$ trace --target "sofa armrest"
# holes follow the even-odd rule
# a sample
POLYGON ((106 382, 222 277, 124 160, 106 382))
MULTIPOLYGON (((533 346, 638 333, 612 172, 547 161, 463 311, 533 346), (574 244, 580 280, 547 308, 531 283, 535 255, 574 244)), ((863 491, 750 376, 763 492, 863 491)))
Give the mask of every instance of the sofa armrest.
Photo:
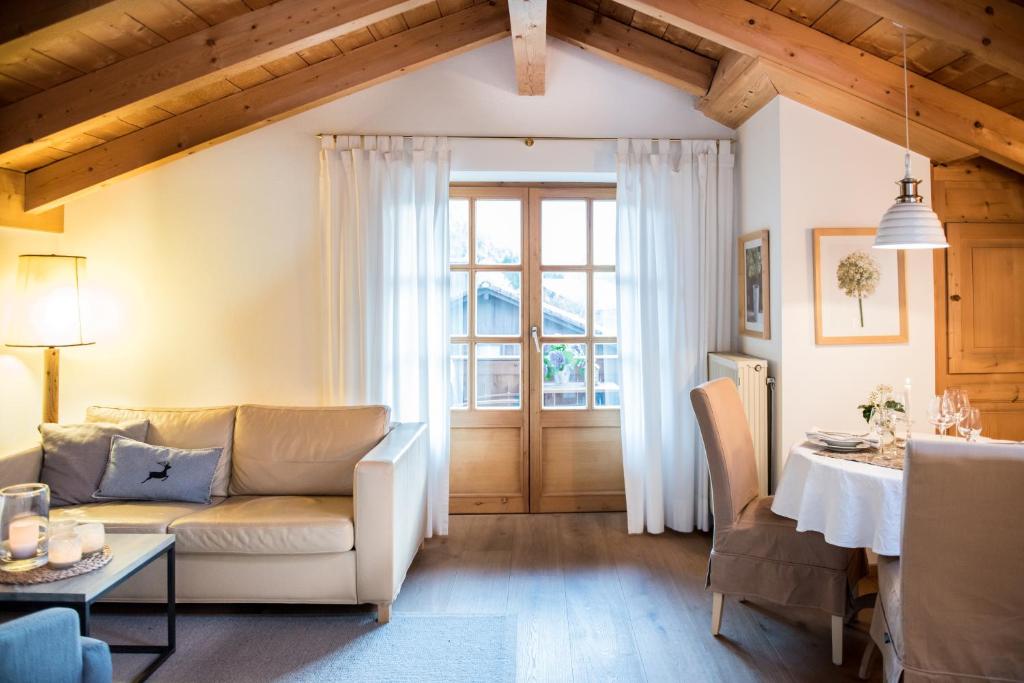
POLYGON ((361 602, 389 605, 397 595, 408 570, 425 536, 427 497, 428 438, 426 423, 405 423, 397 426, 373 449, 356 464, 354 479, 354 501, 357 599, 361 602))
POLYGON ((37 445, 15 453, 0 455, 0 488, 17 484, 38 482, 41 472, 43 454, 41 445, 37 445))

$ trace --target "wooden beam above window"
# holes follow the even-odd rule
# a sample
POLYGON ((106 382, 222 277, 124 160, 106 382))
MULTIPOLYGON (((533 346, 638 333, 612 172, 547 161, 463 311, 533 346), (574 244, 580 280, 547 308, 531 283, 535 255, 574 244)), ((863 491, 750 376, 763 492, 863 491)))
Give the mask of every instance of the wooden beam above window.
POLYGON ((342 3, 325 4, 322 0, 281 0, 276 3, 238 16, 48 89, 0 109, 0 161, 50 146, 55 134, 72 135, 113 123, 131 108, 157 103, 222 79, 227 72, 237 72, 290 54, 433 1, 429 0, 348 0, 342 3))
POLYGON ((691 51, 565 0, 550 0, 549 32, 553 36, 656 79, 682 89, 694 95, 705 95, 710 87, 715 69, 715 61, 691 51))
POLYGON ((519 94, 529 96, 545 94, 547 20, 547 0, 509 0, 508 4, 518 89, 519 94))
POLYGON ((26 205, 30 210, 52 207, 81 192, 189 153, 427 65, 510 35, 506 3, 499 1, 475 6, 416 27, 391 37, 300 69, 120 137, 29 173, 26 184, 26 205))

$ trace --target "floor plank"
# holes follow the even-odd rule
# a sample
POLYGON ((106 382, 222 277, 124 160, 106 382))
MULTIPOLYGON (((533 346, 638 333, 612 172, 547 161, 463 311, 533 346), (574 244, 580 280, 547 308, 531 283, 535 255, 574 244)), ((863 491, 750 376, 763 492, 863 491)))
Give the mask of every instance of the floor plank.
MULTIPOLYGON (((871 611, 846 630, 844 667, 831 666, 829 616, 818 611, 783 608, 758 601, 742 602, 727 597, 721 636, 712 638, 709 627, 711 596, 703 589, 711 537, 705 534, 628 535, 622 513, 453 516, 448 537, 428 540, 413 565, 395 607, 396 612, 491 614, 505 613, 517 617, 517 680, 522 681, 796 681, 855 681, 871 611)), ((872 680, 882 680, 876 669, 872 680)))

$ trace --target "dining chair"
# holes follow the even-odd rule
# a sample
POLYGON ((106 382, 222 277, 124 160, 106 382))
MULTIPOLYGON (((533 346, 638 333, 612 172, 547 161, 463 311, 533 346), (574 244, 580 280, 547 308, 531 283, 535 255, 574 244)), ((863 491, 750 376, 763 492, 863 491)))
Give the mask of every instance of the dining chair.
POLYGON ((862 660, 861 677, 866 679, 876 647, 882 654, 884 679, 888 683, 922 681, 1024 681, 1024 469, 1024 444, 970 443, 958 440, 912 439, 908 444, 905 458, 903 531, 900 557, 879 556, 878 569, 879 588, 871 625, 871 641, 862 660))
POLYGON ((690 395, 705 447, 711 479, 714 523, 713 540, 705 586, 713 594, 711 627, 712 635, 719 636, 725 596, 758 597, 777 604, 821 609, 831 614, 832 662, 841 666, 844 618, 851 613, 855 587, 866 571, 866 559, 862 549, 849 549, 828 544, 820 532, 797 532, 795 521, 775 514, 771 511, 772 496, 759 497, 757 471, 753 441, 738 390, 731 380, 724 378, 705 383, 693 389, 690 395))

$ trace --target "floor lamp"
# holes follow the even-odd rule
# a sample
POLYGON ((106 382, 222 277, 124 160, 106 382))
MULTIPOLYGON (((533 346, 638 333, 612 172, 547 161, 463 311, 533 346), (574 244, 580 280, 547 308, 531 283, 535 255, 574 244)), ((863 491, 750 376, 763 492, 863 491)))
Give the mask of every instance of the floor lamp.
POLYGON ((16 290, 10 328, 6 345, 12 347, 44 347, 45 373, 42 422, 57 422, 59 415, 59 348, 92 344, 83 325, 83 312, 82 293, 85 277, 86 258, 78 256, 48 255, 21 255, 18 262, 16 290))

